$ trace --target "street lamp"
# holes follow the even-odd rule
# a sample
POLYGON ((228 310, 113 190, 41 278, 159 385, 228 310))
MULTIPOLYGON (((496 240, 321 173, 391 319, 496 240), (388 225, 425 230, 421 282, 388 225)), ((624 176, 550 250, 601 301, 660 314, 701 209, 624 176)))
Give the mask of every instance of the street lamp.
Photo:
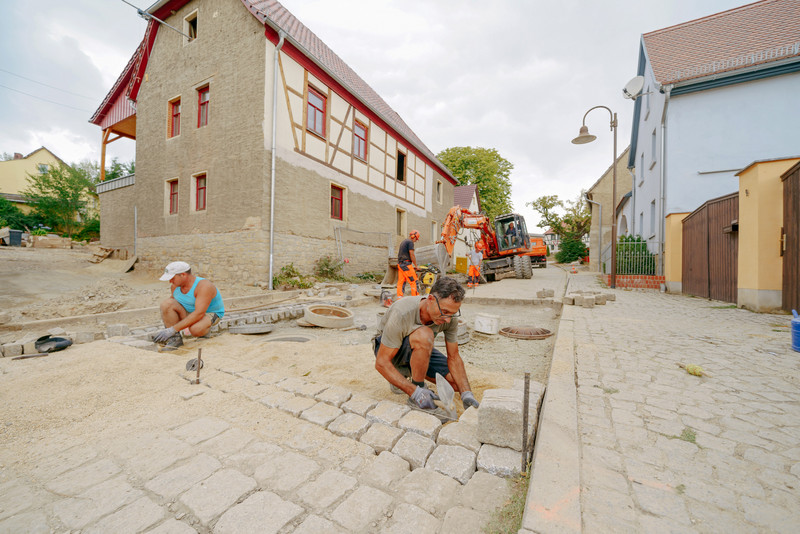
MULTIPOLYGON (((596 136, 589 134, 588 128, 585 124, 586 116, 595 109, 601 108, 606 109, 609 113, 611 118, 610 127, 613 134, 612 186, 612 207, 611 211, 612 219, 611 252, 611 261, 610 288, 616 288, 616 273, 617 269, 616 252, 617 243, 616 220, 616 191, 617 175, 616 171, 617 151, 617 114, 613 112, 607 106, 596 106, 591 108, 584 114, 581 128, 577 137, 572 140, 572 144, 585 144, 595 140, 596 136)), ((602 234, 602 219, 601 221, 601 236, 602 234)), ((602 256, 602 249, 600 252, 602 256)))

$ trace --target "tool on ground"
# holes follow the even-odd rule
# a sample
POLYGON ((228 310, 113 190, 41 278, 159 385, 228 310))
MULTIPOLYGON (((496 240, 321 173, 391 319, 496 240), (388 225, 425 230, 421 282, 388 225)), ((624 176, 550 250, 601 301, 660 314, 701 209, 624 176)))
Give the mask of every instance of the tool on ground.
POLYGON ((391 293, 389 291, 385 290, 381 290, 380 299, 381 305, 384 307, 390 307, 393 302, 391 297, 391 293))
POLYGON ((195 359, 190 359, 186 364, 186 371, 197 371, 196 381, 194 381, 195 385, 200 383, 199 379, 200 369, 204 366, 203 362, 201 358, 201 348, 198 348, 198 357, 195 359))
POLYGON ((454 395, 455 393, 453 388, 450 384, 440 373, 436 373, 436 381, 437 391, 442 407, 450 419, 457 419, 454 395))
POLYGON ((677 363, 678 366, 686 370, 690 374, 696 376, 702 376, 711 377, 701 366, 694 364, 690 364, 686 365, 681 363, 677 363))
POLYGON ((526 473, 527 469, 527 445, 528 437, 527 433, 528 429, 530 383, 530 373, 526 372, 524 376, 523 413, 522 445, 521 469, 521 473, 526 473))
POLYGON ((51 353, 63 350, 72 345, 72 340, 65 338, 47 335, 38 338, 34 344, 35 349, 40 352, 35 354, 31 354, 14 357, 12 360, 16 360, 47 356, 51 353))

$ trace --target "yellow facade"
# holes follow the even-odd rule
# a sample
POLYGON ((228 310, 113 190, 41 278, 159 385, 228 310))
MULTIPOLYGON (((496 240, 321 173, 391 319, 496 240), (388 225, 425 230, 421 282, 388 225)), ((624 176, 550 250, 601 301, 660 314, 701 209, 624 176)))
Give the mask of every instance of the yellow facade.
POLYGON ((665 244, 664 255, 665 259, 664 266, 665 283, 668 292, 675 293, 680 293, 682 289, 682 222, 690 213, 670 213, 665 220, 665 244))
POLYGON ((0 193, 15 204, 24 213, 28 213, 32 210, 23 199, 14 197, 23 195, 23 191, 29 187, 28 174, 35 175, 48 171, 52 166, 60 165, 61 160, 46 148, 42 147, 24 157, 0 162, 0 193))
POLYGON ((738 305, 756 311, 766 311, 781 309, 783 258, 780 254, 781 249, 780 242, 783 219, 783 186, 780 176, 800 160, 795 158, 754 163, 739 173, 739 240, 738 263, 738 305))

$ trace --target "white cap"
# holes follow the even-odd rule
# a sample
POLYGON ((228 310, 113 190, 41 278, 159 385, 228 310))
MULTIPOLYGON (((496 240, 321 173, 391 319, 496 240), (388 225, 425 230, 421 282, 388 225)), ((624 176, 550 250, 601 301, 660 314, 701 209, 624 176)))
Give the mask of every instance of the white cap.
POLYGON ((175 275, 179 274, 184 273, 190 270, 190 266, 188 263, 181 261, 177 261, 171 263, 166 266, 164 273, 160 278, 161 281, 170 281, 175 275))

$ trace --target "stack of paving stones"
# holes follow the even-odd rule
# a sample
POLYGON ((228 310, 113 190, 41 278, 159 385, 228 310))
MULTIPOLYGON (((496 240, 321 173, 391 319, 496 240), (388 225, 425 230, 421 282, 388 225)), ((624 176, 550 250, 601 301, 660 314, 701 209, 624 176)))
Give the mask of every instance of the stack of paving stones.
POLYGON ((585 308, 592 308, 597 305, 605 305, 607 302, 616 300, 616 295, 613 293, 605 293, 600 291, 586 290, 577 290, 571 292, 562 299, 563 305, 570 305, 581 306, 585 308))

